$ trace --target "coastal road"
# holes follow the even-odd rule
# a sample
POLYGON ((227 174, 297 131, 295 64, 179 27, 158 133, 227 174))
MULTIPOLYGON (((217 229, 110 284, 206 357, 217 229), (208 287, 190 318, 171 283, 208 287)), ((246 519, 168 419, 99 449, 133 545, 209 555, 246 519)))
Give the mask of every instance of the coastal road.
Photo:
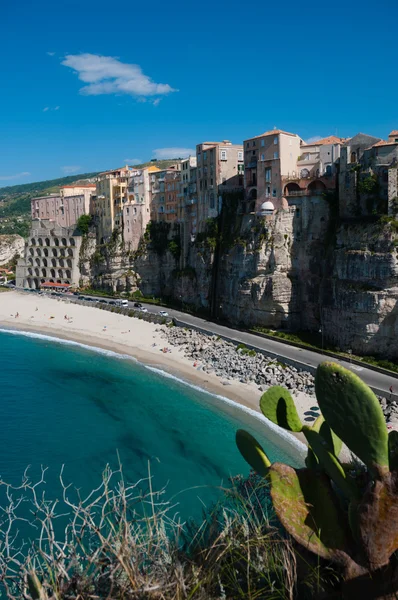
MULTIPOLYGON (((156 305, 142 303, 143 307, 147 308, 148 312, 157 313, 161 311, 166 311, 170 317, 174 318, 183 325, 190 326, 204 331, 259 350, 266 354, 274 355, 282 362, 286 360, 301 364, 303 368, 307 368, 312 371, 322 362, 326 360, 332 360, 359 375, 376 393, 390 397, 390 387, 393 386, 393 397, 398 401, 398 382, 396 377, 381 373, 365 367, 353 364, 346 360, 337 359, 312 350, 299 348, 278 341, 265 338, 246 332, 241 331, 173 309, 156 305)), ((134 308, 134 302, 129 302, 129 307, 134 308)), ((112 301, 111 297, 103 300, 112 301)), ((77 301, 76 297, 69 298, 77 301)))

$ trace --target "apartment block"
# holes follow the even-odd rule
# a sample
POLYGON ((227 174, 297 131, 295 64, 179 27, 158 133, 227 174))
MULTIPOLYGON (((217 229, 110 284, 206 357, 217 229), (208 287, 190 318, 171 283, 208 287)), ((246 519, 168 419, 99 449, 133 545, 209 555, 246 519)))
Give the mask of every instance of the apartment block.
POLYGON ((82 194, 65 196, 56 194, 34 198, 31 199, 31 213, 32 219, 39 219, 48 220, 63 227, 70 227, 74 226, 81 215, 85 214, 89 214, 90 208, 91 196, 82 194))
POLYGON ((245 191, 246 208, 247 212, 261 212, 261 205, 265 202, 272 202, 276 209, 281 208, 285 203, 283 199, 283 177, 297 172, 297 161, 300 155, 303 142, 299 135, 275 129, 244 141, 244 157, 245 191))
POLYGON ((128 182, 133 168, 126 165, 125 167, 101 173, 98 177, 96 188, 96 196, 93 208, 97 223, 99 239, 106 241, 110 238, 114 229, 121 230, 122 226, 123 209, 124 199, 126 195, 128 182))
POLYGON ((178 196, 180 187, 180 180, 181 160, 166 169, 158 172, 152 185, 151 219, 154 221, 167 222, 172 223, 177 221, 178 196))
POLYGON ((156 184, 158 176, 161 172, 159 168, 154 165, 138 170, 132 170, 129 175, 125 197, 123 204, 123 232, 124 242, 128 244, 132 250, 138 249, 139 242, 151 218, 151 212, 153 188, 156 184))
POLYGON ((177 213, 177 220, 181 225, 181 236, 183 249, 182 256, 184 266, 186 261, 189 249, 190 242, 194 239, 197 232, 197 176, 196 157, 191 156, 181 161, 181 171, 180 188, 177 213))
POLYGON ((244 182, 244 166, 243 145, 232 144, 228 139, 221 142, 204 142, 197 145, 196 150, 197 168, 196 172, 197 178, 198 210, 198 229, 202 230, 207 219, 216 217, 219 213, 221 209, 221 200, 223 192, 230 191, 236 189, 243 188, 244 182))
POLYGON ((36 289, 50 287, 57 287, 61 289, 66 289, 71 285, 78 286, 80 274, 79 265, 79 256, 82 236, 76 234, 76 227, 63 227, 53 220, 33 220, 28 240, 25 243, 24 257, 18 260, 16 271, 16 286, 36 289))
POLYGON ((340 214, 341 218, 356 218, 381 214, 388 214, 394 216, 398 215, 398 132, 394 130, 389 135, 387 141, 366 134, 360 133, 349 139, 344 143, 341 149, 339 180, 339 192, 340 214))

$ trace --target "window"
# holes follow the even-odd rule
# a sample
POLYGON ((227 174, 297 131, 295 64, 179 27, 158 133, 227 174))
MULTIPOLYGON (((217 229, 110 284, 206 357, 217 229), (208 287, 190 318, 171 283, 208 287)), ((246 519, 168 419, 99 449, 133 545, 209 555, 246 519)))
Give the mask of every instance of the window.
POLYGON ((204 161, 207 160, 207 152, 203 152, 203 159, 204 161))
POLYGON ((271 168, 266 168, 265 171, 265 180, 266 182, 270 182, 271 180, 271 168))
POLYGON ((276 191, 275 187, 272 191, 272 196, 275 197, 276 197, 276 191))
POLYGON ((136 213, 137 215, 137 209, 135 206, 133 210, 135 215, 136 213))
POLYGON ((278 141, 278 137, 275 137, 273 142, 275 146, 276 144, 277 146, 278 141))
POLYGON ((278 152, 274 152, 273 154, 273 158, 276 159, 278 159, 278 152))
POLYGON ((266 189, 266 197, 269 197, 270 195, 271 190, 270 186, 267 186, 266 189))
POLYGON ((254 146, 255 148, 256 143, 254 140, 252 143, 253 148, 254 146))
POLYGON ((126 211, 127 216, 129 213, 129 209, 127 206, 126 211))
POLYGON ((256 155, 256 150, 253 150, 252 153, 252 155, 256 155))
POLYGON ((201 160, 201 155, 200 151, 197 155, 197 162, 200 162, 201 160))
POLYGON ((238 151, 238 161, 243 161, 243 151, 238 151))
POLYGON ((215 208, 215 198, 213 193, 211 193, 210 196, 210 208, 213 209, 215 208))
POLYGON ((246 147, 249 148, 250 144, 251 143, 247 142, 246 147))
POLYGON ((264 147, 265 145, 265 141, 263 138, 261 141, 261 146, 264 147))
POLYGON ((262 154, 261 155, 261 160, 264 161, 264 156, 266 155, 262 154))
POLYGON ((220 153, 220 160, 225 161, 227 160, 227 151, 225 150, 221 150, 220 153))
POLYGON ((210 185, 213 185, 213 178, 211 178, 210 181, 210 185))

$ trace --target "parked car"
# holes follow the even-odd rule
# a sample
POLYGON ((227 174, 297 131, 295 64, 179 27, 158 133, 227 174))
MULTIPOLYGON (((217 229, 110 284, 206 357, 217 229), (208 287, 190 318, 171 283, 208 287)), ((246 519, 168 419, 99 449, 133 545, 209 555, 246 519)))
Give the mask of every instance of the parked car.
POLYGON ((120 299, 116 300, 116 306, 127 308, 128 306, 128 301, 125 299, 120 299))
POLYGON ((85 297, 82 295, 78 295, 77 299, 80 300, 85 300, 85 297))
POLYGON ((148 309, 144 307, 143 306, 140 310, 140 312, 147 313, 148 313, 148 309))
POLYGON ((138 302, 135 302, 134 305, 134 307, 138 308, 142 308, 142 304, 138 302))
POLYGON ((159 315, 164 316, 162 317, 167 317, 169 316, 168 312, 164 311, 159 311, 159 315))
POLYGON ((103 299, 99 300, 99 303, 107 304, 107 301, 103 299))
POLYGON ((110 300, 108 304, 111 305, 116 305, 116 302, 112 300, 110 300))

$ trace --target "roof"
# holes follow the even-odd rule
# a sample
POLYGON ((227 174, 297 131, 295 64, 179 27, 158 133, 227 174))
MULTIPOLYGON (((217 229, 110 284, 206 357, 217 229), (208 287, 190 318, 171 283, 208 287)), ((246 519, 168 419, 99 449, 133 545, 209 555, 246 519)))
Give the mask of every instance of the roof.
POLYGON ((261 204, 261 209, 259 210, 274 210, 274 204, 270 201, 265 201, 265 202, 261 204))
POLYGON ((390 132, 389 137, 392 136, 398 136, 398 130, 394 130, 390 132))
POLYGON ((69 288, 70 286, 70 284, 57 283, 53 282, 45 282, 40 284, 40 287, 52 287, 65 288, 69 288))
POLYGON ((263 133, 261 134, 247 139, 254 139, 268 136, 281 134, 288 135, 294 137, 300 137, 296 134, 277 129, 275 129, 263 133))
POLYGON ((357 146, 365 148, 369 147, 378 142, 383 140, 379 138, 365 134, 360 132, 351 138, 345 140, 343 146, 357 146))
POLYGON ((347 140, 344 138, 342 138, 332 135, 313 142, 307 143, 304 145, 309 146, 327 145, 330 144, 341 144, 345 142, 347 140))
POLYGON ((157 172, 161 170, 157 166, 153 165, 145 168, 145 170, 146 168, 148 172, 157 172))
POLYGON ((65 185, 61 186, 61 189, 68 188, 77 188, 75 187, 84 188, 96 188, 96 185, 94 184, 77 184, 75 185, 65 185))
POLYGON ((386 146, 391 145, 396 145, 398 142, 391 141, 387 141, 381 140, 380 141, 374 144, 373 145, 372 147, 386 146))

